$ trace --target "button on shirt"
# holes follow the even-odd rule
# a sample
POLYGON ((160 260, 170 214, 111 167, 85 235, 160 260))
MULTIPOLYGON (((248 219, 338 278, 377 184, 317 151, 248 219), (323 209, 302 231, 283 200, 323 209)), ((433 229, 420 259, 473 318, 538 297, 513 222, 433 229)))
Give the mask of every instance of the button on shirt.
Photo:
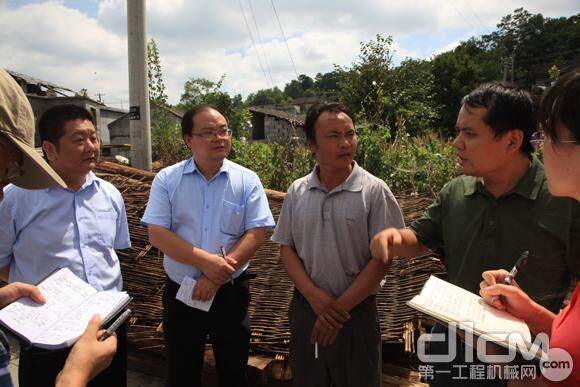
POLYGON ((289 189, 285 198, 276 229, 272 237, 272 241, 294 248, 304 265, 306 272, 316 285, 336 297, 342 295, 350 286, 360 271, 367 265, 371 258, 369 246, 371 238, 380 231, 389 227, 404 228, 404 222, 399 205, 387 185, 381 180, 367 172, 355 163, 352 172, 342 184, 329 191, 319 181, 316 167, 312 173, 294 182, 289 189))
POLYGON ((527 173, 511 191, 495 199, 478 178, 467 176, 461 176, 447 183, 439 193, 435 201, 420 219, 412 224, 411 228, 424 245, 432 249, 443 249, 450 282, 477 294, 483 271, 502 268, 509 271, 523 251, 530 251, 527 264, 518 275, 517 282, 534 300, 553 311, 557 311, 569 286, 571 277, 578 273, 580 248, 580 204, 572 198, 556 198, 549 194, 542 164, 535 157, 527 173))
POLYGON ((130 248, 130 240, 124 204, 121 194, 113 185, 96 177, 91 171, 82 187, 76 192, 58 187, 39 190, 27 190, 12 185, 6 188, 4 200, 0 204, 0 267, 10 265, 10 282, 18 281, 35 284, 56 269, 66 267, 98 290, 122 290, 122 281, 119 261, 114 249, 130 248))
MULTIPOLYGON (((196 247, 213 254, 220 254, 220 246, 224 246, 225 250, 229 252, 246 231, 254 228, 273 227, 275 223, 263 188, 258 176, 253 172, 228 160, 224 160, 223 167, 208 181, 198 169, 192 158, 159 171, 152 184, 149 201, 142 220, 145 225, 156 225, 168 229, 196 247)), ((181 263, 164 254, 164 268, 170 279, 180 284, 185 276, 197 279, 201 276, 201 271, 192 266, 181 263)), ((248 268, 248 262, 233 275, 234 279, 248 268)))

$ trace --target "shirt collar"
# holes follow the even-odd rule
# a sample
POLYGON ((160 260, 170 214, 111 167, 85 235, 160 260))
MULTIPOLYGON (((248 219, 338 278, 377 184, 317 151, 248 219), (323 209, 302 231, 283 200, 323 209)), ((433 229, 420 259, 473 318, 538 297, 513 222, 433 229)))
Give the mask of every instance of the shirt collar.
MULTIPOLYGON (((100 185, 100 181, 99 180, 94 173, 95 172, 90 171, 86 176, 85 182, 83 184, 77 192, 83 191, 84 190, 92 186, 93 184, 100 185)), ((63 188, 59 186, 56 185, 45 189, 48 192, 54 190, 60 189, 68 191, 73 192, 70 188, 63 188)))
MULTIPOLYGON (((188 159, 184 165, 182 172, 182 174, 197 173, 203 176, 203 174, 199 170, 195 162, 193 157, 189 159, 188 159)), ((222 173, 224 173, 229 174, 231 168, 230 161, 224 158, 224 162, 223 161, 222 165, 214 177, 222 173)))
MULTIPOLYGON (((544 169, 542 163, 533 155, 531 165, 530 167, 524 176, 517 184, 514 188, 502 196, 507 196, 512 193, 517 194, 525 198, 532 200, 536 199, 541 188, 544 177, 544 169)), ((478 192, 489 195, 483 184, 483 179, 469 176, 464 181, 464 195, 467 196, 472 195, 476 192, 478 192)))
MULTIPOLYGON (((338 192, 343 190, 353 192, 359 192, 362 190, 363 184, 362 180, 363 172, 362 168, 353 160, 353 168, 350 174, 345 181, 338 186, 333 189, 332 192, 338 192)), ((310 174, 308 179, 307 188, 310 189, 316 188, 326 192, 327 190, 321 183, 318 177, 319 166, 317 164, 313 170, 310 174)))

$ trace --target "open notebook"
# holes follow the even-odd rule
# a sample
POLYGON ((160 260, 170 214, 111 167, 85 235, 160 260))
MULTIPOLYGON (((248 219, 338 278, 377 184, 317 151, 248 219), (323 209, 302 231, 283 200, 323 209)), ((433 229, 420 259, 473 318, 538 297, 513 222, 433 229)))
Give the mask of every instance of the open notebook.
MULTIPOLYGON (((466 331, 505 347, 527 352, 539 350, 538 346, 532 344, 531 334, 529 328, 523 321, 504 311, 499 310, 488 304, 480 297, 464 289, 433 276, 431 276, 425 284, 420 294, 416 296, 408 302, 409 306, 431 316, 444 323, 452 323, 466 331)), ((536 357, 541 356, 541 351, 537 351, 536 357)))
POLYGON ((41 305, 28 298, 20 299, 0 310, 0 323, 35 346, 48 349, 54 349, 68 347, 74 344, 79 337, 83 334, 90 319, 96 314, 100 315, 104 324, 115 315, 129 303, 130 297, 126 292, 110 291, 99 292, 75 275, 66 267, 51 274, 37 285, 47 302, 41 305))

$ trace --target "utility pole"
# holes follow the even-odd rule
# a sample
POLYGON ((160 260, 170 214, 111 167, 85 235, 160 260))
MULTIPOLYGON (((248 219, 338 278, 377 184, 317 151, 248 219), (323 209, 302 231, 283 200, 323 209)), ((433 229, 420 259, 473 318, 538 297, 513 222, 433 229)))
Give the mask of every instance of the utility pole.
POLYGON ((151 171, 152 158, 151 153, 150 114, 147 68, 146 55, 146 9, 145 0, 127 0, 128 51, 129 88, 130 100, 130 107, 129 111, 130 123, 131 153, 131 162, 133 167, 151 171))

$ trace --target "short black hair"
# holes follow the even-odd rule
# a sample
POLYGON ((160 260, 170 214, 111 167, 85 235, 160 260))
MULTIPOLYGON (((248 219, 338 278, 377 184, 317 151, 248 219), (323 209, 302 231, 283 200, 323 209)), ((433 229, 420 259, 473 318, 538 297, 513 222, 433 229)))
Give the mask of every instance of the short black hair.
POLYGON ((497 138, 504 134, 513 130, 522 130, 523 136, 522 152, 529 156, 533 151, 533 147, 531 143, 531 137, 536 128, 535 113, 534 103, 531 94, 529 92, 519 88, 515 84, 504 82, 490 82, 481 85, 464 97, 460 103, 464 106, 474 108, 486 108, 487 112, 483 120, 492 130, 497 138))
POLYGON ((325 112, 329 112, 338 114, 343 113, 347 115, 352 121, 354 127, 355 123, 354 116, 350 113, 345 105, 338 103, 317 103, 310 107, 307 113, 303 129, 305 133, 307 140, 316 145, 316 139, 315 126, 318 119, 321 114, 325 112))
POLYGON ((40 118, 38 126, 41 142, 47 141, 57 145, 59 140, 64 136, 65 131, 64 127, 67 122, 75 120, 89 120, 94 126, 95 124, 94 119, 90 112, 83 108, 76 105, 68 104, 64 104, 53 107, 44 112, 40 118))
POLYGON ((183 116, 181 122, 182 136, 184 137, 188 135, 192 134, 193 128, 193 121, 195 116, 200 112, 211 109, 216 111, 222 115, 226 120, 229 123, 227 116, 217 107, 211 104, 200 104, 186 111, 183 116))
POLYGON ((550 89, 541 102, 538 114, 538 123, 547 136, 555 142, 558 142, 557 126, 561 124, 571 131, 575 139, 580 143, 580 66, 570 72, 560 77, 554 85, 550 89))

